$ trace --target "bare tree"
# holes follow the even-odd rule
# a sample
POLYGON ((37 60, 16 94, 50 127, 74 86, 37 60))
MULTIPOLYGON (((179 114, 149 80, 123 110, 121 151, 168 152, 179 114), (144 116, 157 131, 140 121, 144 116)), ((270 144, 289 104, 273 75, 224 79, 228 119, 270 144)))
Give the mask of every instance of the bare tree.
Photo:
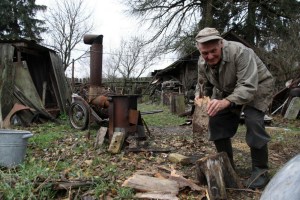
MULTIPOLYGON (((228 6, 226 0, 214 1, 210 0, 206 1, 198 0, 164 0, 166 1, 158 0, 153 0, 149 1, 145 0, 138 1, 124 0, 119 2, 121 2, 128 7, 128 13, 136 18, 141 20, 141 25, 145 25, 149 27, 149 37, 146 41, 150 43, 156 41, 157 41, 162 51, 167 52, 179 50, 179 51, 183 51, 183 55, 187 49, 187 45, 193 48, 192 51, 195 50, 194 42, 194 38, 200 27, 209 26, 215 26, 213 19, 215 16, 216 11, 228 6)), ((223 20, 225 20, 224 16, 223 20)))
MULTIPOLYGON (((46 14, 45 19, 48 25, 49 29, 48 31, 49 35, 49 44, 46 44, 58 52, 63 62, 64 69, 65 71, 72 61, 72 52, 78 44, 82 42, 84 35, 90 32, 93 28, 93 24, 90 20, 91 16, 90 12, 87 12, 86 7, 83 0, 56 0, 55 8, 50 8, 48 14, 46 14)), ((75 61, 81 58, 86 53, 81 53, 77 58, 73 58, 75 61)))
POLYGON ((148 69, 156 63, 157 52, 155 47, 150 47, 150 45, 145 45, 145 43, 140 37, 134 36, 128 39, 127 41, 122 38, 119 49, 114 51, 111 59, 111 63, 118 64, 117 71, 122 77, 127 79, 130 78, 139 78, 148 69))
MULTIPOLYGON (((116 54, 112 56, 112 54, 108 54, 110 55, 104 57, 103 60, 103 69, 102 74, 103 72, 103 78, 106 78, 108 82, 113 83, 115 82, 118 77, 118 67, 120 64, 120 57, 116 55, 119 55, 117 54, 116 54)), ((112 50, 111 51, 112 53, 112 50)))
POLYGON ((194 38, 199 30, 207 26, 217 28, 221 33, 229 30, 233 30, 240 36, 244 38, 250 43, 259 46, 264 42, 266 37, 275 32, 281 32, 284 37, 288 27, 293 19, 297 19, 297 15, 300 5, 299 0, 289 0, 281 1, 271 0, 267 1, 249 0, 196 0, 140 0, 136 1, 128 0, 120 0, 128 9, 128 13, 141 21, 142 25, 149 25, 149 37, 148 42, 157 41, 164 51, 180 51, 183 55, 188 54, 195 50, 194 43, 194 38))
POLYGON ((150 44, 145 45, 145 43, 140 37, 134 36, 126 40, 122 39, 120 43, 119 49, 113 50, 107 62, 108 68, 114 73, 109 75, 114 75, 114 77, 118 76, 122 76, 124 83, 124 87, 126 85, 126 81, 130 78, 138 78, 142 76, 147 70, 157 62, 157 56, 158 52, 155 47, 151 47, 150 44))

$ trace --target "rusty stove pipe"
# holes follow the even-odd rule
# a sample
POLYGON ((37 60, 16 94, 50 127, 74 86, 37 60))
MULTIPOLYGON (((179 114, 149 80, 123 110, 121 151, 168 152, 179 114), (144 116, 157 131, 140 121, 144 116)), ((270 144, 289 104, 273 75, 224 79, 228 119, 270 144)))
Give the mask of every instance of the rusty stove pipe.
POLYGON ((85 44, 89 44, 91 45, 90 50, 90 84, 92 87, 95 86, 101 86, 102 84, 102 70, 103 50, 103 35, 94 35, 88 34, 84 36, 84 42, 85 44))

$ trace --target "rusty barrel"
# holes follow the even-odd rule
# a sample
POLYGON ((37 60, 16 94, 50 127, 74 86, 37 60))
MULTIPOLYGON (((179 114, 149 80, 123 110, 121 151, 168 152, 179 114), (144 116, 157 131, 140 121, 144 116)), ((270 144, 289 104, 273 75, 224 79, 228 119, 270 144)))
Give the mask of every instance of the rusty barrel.
POLYGON ((130 109, 135 110, 137 110, 137 99, 140 95, 111 95, 113 96, 109 96, 108 101, 109 99, 109 137, 111 138, 114 132, 117 130, 123 129, 126 132, 130 131, 129 115, 129 111, 130 109))

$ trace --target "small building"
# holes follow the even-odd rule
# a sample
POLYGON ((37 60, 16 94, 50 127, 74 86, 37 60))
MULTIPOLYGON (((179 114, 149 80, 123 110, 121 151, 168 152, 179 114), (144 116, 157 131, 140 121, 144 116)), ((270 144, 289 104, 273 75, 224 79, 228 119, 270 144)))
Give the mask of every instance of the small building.
POLYGON ((2 78, 0 80, 0 116, 1 128, 4 127, 9 126, 14 119, 16 123, 26 124, 37 120, 41 121, 50 119, 53 120, 60 114, 67 113, 68 107, 71 103, 71 91, 69 85, 65 76, 64 71, 60 57, 52 50, 38 44, 34 41, 25 39, 0 39, 0 73, 2 78))

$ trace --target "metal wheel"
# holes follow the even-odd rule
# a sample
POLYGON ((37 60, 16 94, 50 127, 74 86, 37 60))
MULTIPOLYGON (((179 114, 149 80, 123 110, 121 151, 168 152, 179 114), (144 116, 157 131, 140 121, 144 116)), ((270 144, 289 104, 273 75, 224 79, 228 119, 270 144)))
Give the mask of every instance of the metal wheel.
POLYGON ((69 119, 71 124, 75 129, 84 130, 87 128, 89 121, 89 111, 86 105, 85 106, 82 102, 78 101, 79 102, 73 102, 70 107, 69 112, 69 119))

